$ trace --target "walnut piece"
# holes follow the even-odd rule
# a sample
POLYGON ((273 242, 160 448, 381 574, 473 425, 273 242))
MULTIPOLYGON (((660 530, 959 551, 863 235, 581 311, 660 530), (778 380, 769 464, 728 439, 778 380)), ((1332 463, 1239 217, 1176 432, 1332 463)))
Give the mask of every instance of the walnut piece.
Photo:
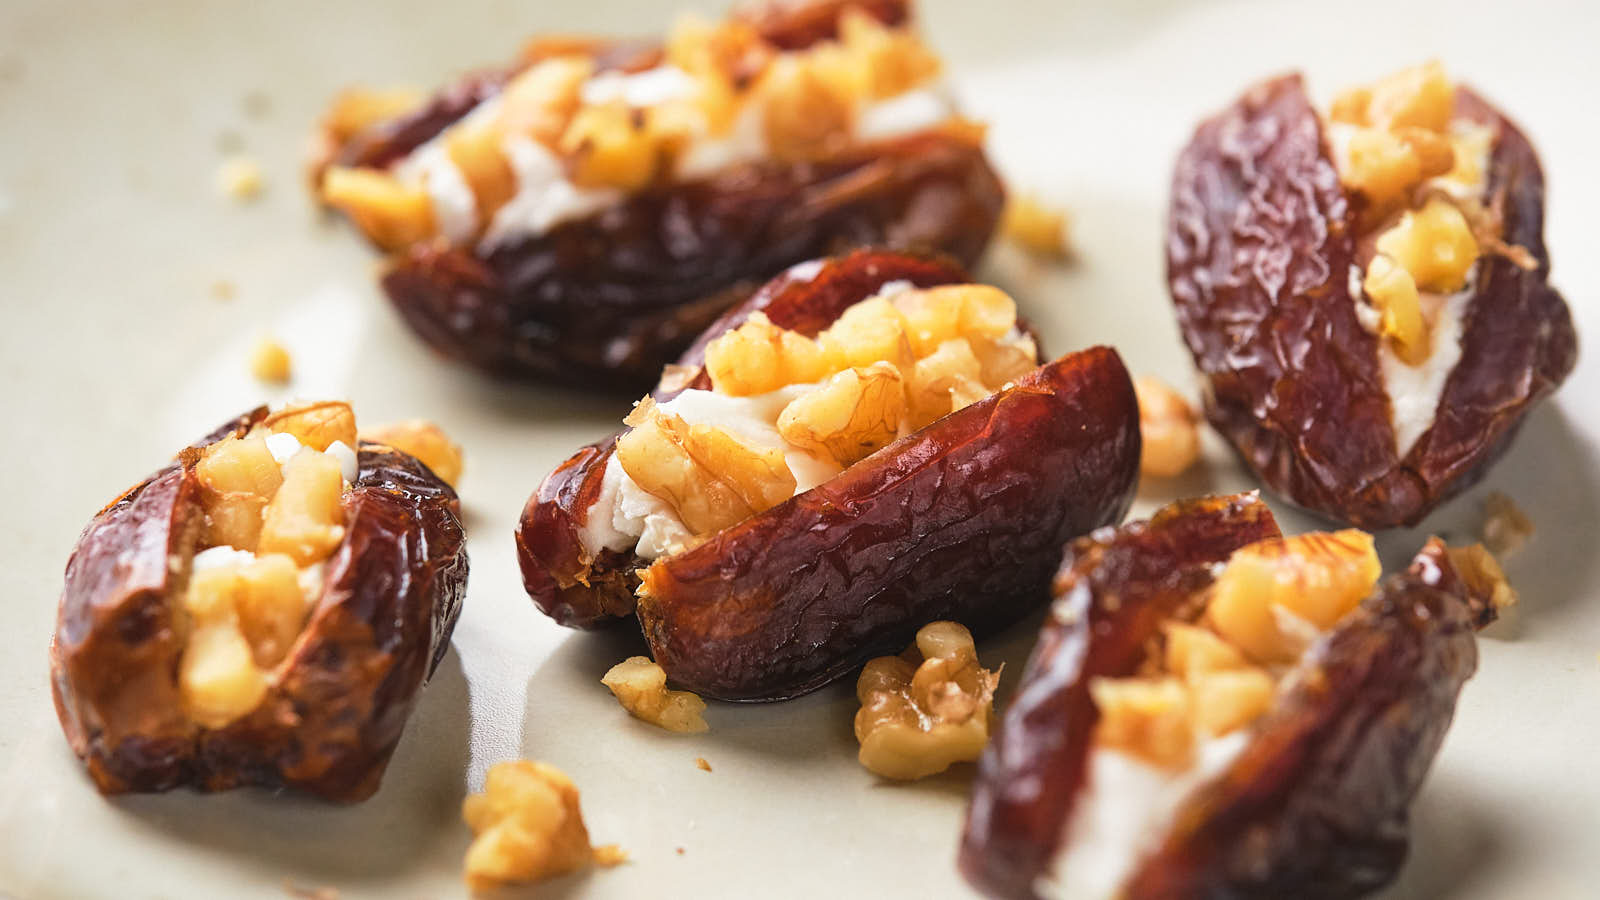
POLYGON ((1420 210, 1405 212, 1398 223, 1378 236, 1375 248, 1410 273, 1419 290, 1446 292, 1460 291, 1480 253, 1468 222, 1463 214, 1452 202, 1433 195, 1420 210))
POLYGON ((203 542, 209 545, 254 550, 258 543, 264 509, 283 481, 281 469, 269 451, 263 434, 257 433, 241 438, 230 437, 206 447, 196 465, 196 474, 201 487, 201 499, 207 515, 208 528, 203 542))
POLYGON ((905 412, 905 393, 899 369, 887 362, 878 362, 866 367, 846 369, 833 375, 820 386, 790 402, 779 415, 777 426, 780 435, 790 444, 834 459, 841 466, 849 466, 894 441, 905 412))
POLYGON ((219 190, 229 199, 240 203, 252 201, 261 194, 265 186, 265 177, 258 162, 248 156, 235 156, 227 159, 219 166, 216 177, 219 190))
POLYGON ((263 337, 255 344, 250 357, 250 368, 253 376, 259 380, 272 383, 282 384, 289 381, 292 373, 292 361, 288 350, 281 344, 271 338, 263 337))
POLYGON ((1536 532, 1531 520, 1509 495, 1496 491, 1491 491, 1484 498, 1484 515, 1480 528, 1480 536, 1487 549, 1497 558, 1504 559, 1514 555, 1523 548, 1536 532))
POLYGON ((286 554, 302 567, 327 559, 343 540, 342 473, 339 461, 328 454, 301 450, 284 465, 284 481, 265 509, 258 547, 264 552, 286 554))
POLYGON ((495 122, 504 133, 525 135, 549 147, 555 147, 581 105, 581 90, 584 82, 594 73, 594 61, 586 56, 574 54, 557 56, 540 61, 516 75, 501 92, 501 105, 495 122))
POLYGON ((865 664, 856 688, 861 707, 854 720, 861 765, 880 776, 898 780, 914 780, 941 772, 954 763, 976 761, 988 740, 994 693, 999 674, 980 667, 970 631, 957 623, 945 621, 928 624, 918 631, 915 644, 901 656, 880 657, 865 664))
POLYGON ((1294 662, 1303 648, 1290 623, 1298 621, 1317 629, 1328 629, 1370 593, 1382 571, 1371 535, 1353 528, 1331 533, 1313 533, 1261 541, 1235 551, 1214 584, 1206 615, 1212 627, 1252 659, 1264 663, 1294 662))
POLYGON ((602 682, 632 716, 670 731, 681 733, 703 733, 710 729, 702 716, 707 704, 693 692, 672 690, 666 688, 666 674, 658 664, 643 656, 634 656, 612 667, 602 678, 602 682))
POLYGON ((1196 416, 1186 400, 1175 390, 1154 376, 1141 376, 1134 382, 1139 406, 1142 447, 1140 463, 1141 472, 1144 476, 1163 478, 1175 477, 1190 468, 1199 457, 1200 442, 1196 416))
POLYGON ((259 426, 270 432, 291 434, 302 444, 314 450, 324 451, 337 440, 351 448, 356 448, 358 434, 354 412, 348 403, 337 401, 319 401, 288 406, 270 413, 259 426))
POLYGON ((591 847, 581 811, 579 793, 572 781, 558 769, 540 762, 518 760, 498 763, 486 773, 484 792, 467 796, 462 805, 462 818, 475 835, 464 860, 464 879, 473 891, 485 891, 515 883, 529 883, 587 868, 590 864, 614 865, 627 859, 617 846, 591 847))
POLYGON ((790 384, 815 382, 826 376, 822 350, 814 341, 796 332, 774 326, 763 313, 755 312, 739 327, 718 337, 707 346, 705 353, 705 368, 716 391, 732 396, 747 396, 766 393, 790 384))
POLYGON ((663 412, 647 397, 624 422, 634 427, 617 440, 615 455, 624 471, 638 486, 669 504, 689 531, 696 535, 718 531, 789 499, 794 494, 797 483, 779 449, 753 446, 720 427, 685 422, 681 417, 663 412))
POLYGON ((396 251, 431 237, 436 232, 431 200, 421 185, 404 183, 386 172, 372 169, 331 166, 324 172, 320 187, 320 197, 323 203, 339 210, 351 218, 369 239, 386 251, 396 251))
POLYGON ((1071 256, 1067 215, 1064 211, 1046 206, 1033 195, 1023 194, 1008 198, 999 226, 1002 234, 1027 252, 1043 259, 1060 260, 1071 256))
POLYGON ((463 449, 451 440, 439 426, 426 420, 415 419, 380 425, 360 431, 360 439, 391 447, 414 457, 423 463, 437 476, 453 487, 457 484, 463 472, 463 449))
POLYGON ((1380 334, 1391 341, 1395 354, 1408 365, 1421 365, 1431 354, 1431 340, 1428 327, 1422 313, 1419 291, 1411 273, 1388 256, 1379 253, 1369 263, 1363 283, 1363 291, 1380 314, 1380 334))
POLYGON ((1090 680, 1088 692, 1100 715, 1093 739, 1102 746, 1130 753, 1161 767, 1182 768, 1191 763, 1195 738, 1190 694, 1181 680, 1171 677, 1148 677, 1114 678, 1097 677, 1090 680))

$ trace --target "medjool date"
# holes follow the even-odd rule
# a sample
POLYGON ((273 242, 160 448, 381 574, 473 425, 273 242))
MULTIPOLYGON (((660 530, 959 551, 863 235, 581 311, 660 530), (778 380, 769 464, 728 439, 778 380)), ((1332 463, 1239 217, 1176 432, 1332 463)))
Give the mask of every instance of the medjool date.
POLYGON ((510 71, 474 74, 409 114, 372 121, 327 121, 313 178, 322 202, 346 212, 389 257, 381 282, 402 318, 442 354, 495 373, 594 385, 643 387, 721 313, 745 300, 758 285, 795 262, 868 244, 945 253, 970 265, 981 254, 999 217, 1004 193, 981 148, 982 129, 960 119, 943 92, 932 85, 939 62, 910 32, 908 3, 892 0, 857 5, 827 1, 747 9, 718 24, 684 21, 659 48, 595 40, 538 41, 510 71))
POLYGON ((86 527, 68 563, 51 657, 52 689, 64 733, 101 792, 160 791, 186 785, 210 792, 245 785, 293 786, 338 802, 360 801, 375 791, 423 684, 445 653, 465 589, 467 561, 454 492, 416 459, 383 445, 356 441, 354 418, 345 404, 315 404, 272 412, 256 408, 185 451, 176 460, 103 509, 86 527))
POLYGON ((981 761, 960 855, 962 870, 975 886, 995 896, 1256 897, 1355 897, 1391 880, 1405 856, 1407 809, 1448 727, 1460 688, 1476 667, 1475 629, 1491 621, 1510 593, 1492 559, 1478 547, 1454 551, 1431 539, 1408 569, 1381 581, 1370 537, 1358 531, 1281 538, 1269 512, 1252 494, 1177 503, 1150 520, 1084 537, 1071 546, 1055 583, 1057 602, 994 740, 981 761), (1096 815, 1116 805, 1119 816, 1096 815))
POLYGON ((1003 293, 971 284, 947 264, 865 250, 844 258, 796 266, 711 330, 628 420, 634 429, 583 450, 548 477, 525 508, 518 539, 525 585, 537 604, 564 624, 590 626, 635 611, 656 660, 678 685, 720 699, 780 699, 817 688, 880 652, 903 647, 921 625, 947 618, 984 632, 1008 624, 1042 602, 1056 550, 1065 539, 1121 518, 1136 484, 1139 452, 1137 408, 1128 374, 1113 350, 1097 347, 1039 366, 1034 342, 1003 293), (755 488, 735 483, 737 465, 712 465, 716 486, 679 478, 710 454, 747 452, 784 462, 778 493, 762 494, 766 469, 751 464, 755 488), (799 416, 845 441, 801 447, 791 440, 799 416), (664 458, 628 459, 633 443, 664 458), (898 427, 881 437, 873 424, 884 415, 898 427), (893 383, 887 394, 869 394, 871 384, 893 383), (872 422, 853 433, 870 405, 872 422))
POLYGON ((1310 510, 1369 529, 1415 524, 1439 503, 1473 484, 1507 447, 1531 406, 1554 391, 1575 365, 1576 339, 1568 308, 1547 281, 1550 265, 1543 241, 1543 176, 1535 153, 1519 129, 1468 88, 1453 86, 1435 63, 1341 96, 1327 122, 1312 108, 1298 75, 1268 80, 1200 127, 1176 164, 1167 240, 1168 278, 1184 339, 1206 381, 1206 415, 1269 487, 1310 510))

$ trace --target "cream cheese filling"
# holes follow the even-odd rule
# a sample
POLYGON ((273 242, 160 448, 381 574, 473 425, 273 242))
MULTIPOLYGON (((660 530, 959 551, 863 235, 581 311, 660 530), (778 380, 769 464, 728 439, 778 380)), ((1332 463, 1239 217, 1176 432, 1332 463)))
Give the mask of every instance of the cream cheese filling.
MULTIPOLYGON (((1390 401, 1390 418, 1397 457, 1404 458, 1435 422, 1444 387, 1461 357, 1461 340, 1466 312, 1475 288, 1475 271, 1462 290, 1449 295, 1423 295, 1424 312, 1429 324, 1430 355, 1414 366, 1399 358, 1389 341, 1379 340, 1379 369, 1390 401)), ((1466 203, 1481 200, 1492 147, 1493 128, 1459 118, 1450 125, 1457 153, 1465 150, 1472 155, 1450 172, 1424 181, 1423 188, 1439 191, 1466 203)), ((1351 265, 1349 288, 1360 324, 1372 334, 1381 334, 1381 314, 1364 296, 1362 265, 1351 265)), ((1330 152, 1340 173, 1348 171, 1350 138, 1359 128, 1346 123, 1326 122, 1330 152)))
MULTIPOLYGON (((621 204, 627 195, 620 190, 582 188, 571 181, 559 156, 527 136, 509 135, 501 146, 516 177, 517 193, 487 223, 478 247, 483 252, 543 234, 566 221, 584 218, 621 204)), ((481 102, 456 123, 420 146, 394 165, 394 174, 403 181, 420 182, 427 194, 439 232, 455 244, 470 244, 479 230, 478 204, 465 177, 447 153, 446 137, 458 126, 487 120, 497 115, 503 99, 498 95, 481 102)), ((747 101, 725 134, 698 134, 679 155, 673 176, 680 180, 702 178, 732 166, 770 157, 759 104, 747 101)), ((925 130, 950 119, 956 108, 945 87, 934 84, 862 106, 858 115, 855 138, 859 142, 884 140, 925 130)), ((682 97, 694 89, 693 80, 679 68, 666 65, 636 73, 603 72, 590 78, 581 89, 585 104, 621 99, 635 107, 647 107, 682 97)))
POLYGON ((1197 747, 1194 764, 1182 771, 1169 771, 1117 750, 1098 746, 1090 751, 1086 780, 1047 872, 1038 878, 1033 887, 1039 896, 1077 900, 1106 900, 1117 897, 1141 860, 1160 845, 1181 805, 1194 790, 1221 775, 1249 743, 1249 728, 1203 742, 1197 747))

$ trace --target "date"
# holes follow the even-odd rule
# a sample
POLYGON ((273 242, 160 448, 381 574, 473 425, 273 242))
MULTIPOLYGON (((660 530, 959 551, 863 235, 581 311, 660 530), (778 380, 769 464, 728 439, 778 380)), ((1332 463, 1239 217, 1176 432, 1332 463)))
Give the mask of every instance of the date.
MULTIPOLYGON (((1111 893, 1129 897, 1359 897, 1392 879, 1405 856, 1407 809, 1448 727, 1460 688, 1476 667, 1475 629, 1492 620, 1505 599, 1503 578, 1483 553, 1449 550, 1431 539, 1408 569, 1377 583, 1376 557, 1358 532, 1281 539, 1270 513, 1253 494, 1180 502, 1143 521, 1080 539, 1071 545, 1055 582, 1057 601, 995 738, 980 764, 960 853, 961 870, 976 887, 994 896, 1031 897, 1078 885, 1070 868, 1077 828, 1096 820, 1078 807, 1096 801, 1091 773, 1097 754, 1165 750, 1181 745, 1154 729, 1123 729, 1128 722, 1160 723, 1145 706, 1122 703, 1144 687, 1185 684, 1193 707, 1174 707, 1203 727, 1218 710, 1236 713, 1252 677, 1267 680, 1256 645, 1241 651, 1238 602, 1254 590, 1305 617, 1335 589, 1348 609, 1308 642, 1272 692, 1250 695, 1256 706, 1219 728, 1238 744, 1224 766, 1184 792, 1167 815, 1149 822, 1155 833, 1134 835, 1111 893), (1251 580, 1248 571, 1264 564, 1283 576, 1286 561, 1302 567, 1303 580, 1277 578, 1273 588, 1251 580)), ((1198 750, 1167 756, 1163 765, 1197 766, 1198 750)))
MULTIPOLYGON (((907 38, 911 4, 897 0, 859 4, 824 1, 748 6, 703 34, 686 25, 658 46, 580 39, 534 41, 514 67, 471 75, 405 115, 350 129, 327 123, 312 179, 323 202, 347 212, 387 256, 380 282, 402 319, 438 353, 497 375, 627 389, 643 388, 718 316, 747 299, 756 287, 794 263, 855 247, 876 246, 943 253, 970 265, 981 255, 998 221, 1005 194, 982 149, 982 130, 953 115, 919 125, 863 131, 853 110, 905 96, 936 74, 937 60, 907 38), (510 135, 532 127, 542 149, 517 151, 551 159, 559 176, 548 197, 582 197, 566 214, 531 214, 543 224, 514 231, 490 225, 518 191, 534 190, 497 143, 472 143, 474 117, 498 103, 501 110, 533 104, 534 114, 499 113, 510 135), (589 90, 611 78, 690 72, 700 91, 686 107, 676 99, 645 101, 614 122, 605 103, 584 101, 578 85, 530 87, 526 76, 545 63, 586 67, 589 90), (409 158, 442 141, 469 188, 467 224, 443 222, 439 207, 403 177, 409 158), (826 43, 864 70, 839 82, 814 51, 826 43), (762 127, 762 150, 738 149, 750 122, 762 127), (700 144, 736 148, 693 153, 700 144), (717 152, 728 157, 722 166, 705 162, 717 152)), ((565 199, 552 199, 538 208, 553 210, 565 199)))
MULTIPOLYGON (((183 785, 210 792, 248 785, 297 788, 336 802, 358 802, 374 793, 423 685, 446 651, 464 593, 468 566, 455 493, 416 459, 386 446, 362 442, 353 449, 354 480, 340 493, 338 462, 319 474, 333 479, 335 531, 320 530, 304 518, 319 514, 310 457, 336 456, 337 451, 311 453, 347 420, 302 416, 293 424, 260 407, 222 428, 102 510, 86 527, 68 563, 50 659, 53 696, 67 740, 101 792, 162 791, 183 785), (222 471, 232 453, 243 453, 273 423, 294 431, 304 446, 284 467, 256 541, 254 561, 205 570, 195 564, 198 551, 239 520, 227 514, 250 496, 228 477, 278 478, 271 456, 260 466, 222 471), (290 558, 304 551, 321 558, 297 570, 290 558), (305 543, 320 535, 334 538, 326 551, 305 543)), ((355 443, 352 417, 345 438, 355 443)))
MULTIPOLYGON (((770 700, 796 696, 844 675, 872 656, 903 647, 920 626, 939 619, 955 620, 981 633, 1007 625, 1041 603, 1059 545, 1074 535, 1121 519, 1136 484, 1139 452, 1137 407, 1128 374, 1114 350, 1095 347, 1042 365, 891 443, 792 498, 687 542, 651 560, 629 551, 597 551, 583 541, 621 435, 582 450, 548 477, 525 507, 517 542, 526 588, 538 606, 564 624, 590 628, 635 612, 657 662, 683 687, 719 699, 770 700)), ((715 393, 705 358, 712 341, 757 320, 829 345, 842 322, 858 322, 862 303, 890 285, 939 290, 964 285, 965 275, 948 263, 875 251, 859 251, 848 256, 794 267, 720 321, 665 375, 651 399, 664 404, 687 390, 715 393)))
MULTIPOLYGON (((1440 192, 1414 171, 1400 194, 1360 160, 1336 164, 1330 126, 1313 108, 1297 75, 1262 82, 1222 113, 1202 124, 1176 164, 1167 237, 1168 280, 1183 336, 1207 384, 1206 416, 1268 487, 1311 511, 1368 529, 1416 524, 1435 506, 1476 482, 1509 445, 1528 411, 1557 388, 1576 363, 1576 337, 1566 303, 1547 282, 1550 264, 1543 240, 1543 175, 1535 152, 1518 128, 1468 88, 1446 87, 1444 114, 1457 127, 1485 135, 1483 168, 1465 199, 1439 205, 1440 192), (1404 258, 1400 240, 1385 244, 1386 226, 1401 236, 1414 218, 1457 222, 1476 258, 1459 285, 1430 272, 1400 273, 1388 253, 1404 258), (1434 401, 1403 382, 1425 378, 1425 359, 1460 351, 1434 401), (1425 316, 1434 307, 1456 324, 1427 331, 1425 316), (1419 204, 1400 218, 1390 205, 1419 204), (1390 370, 1415 373, 1397 382, 1385 374, 1390 370), (1405 274, 1399 285, 1380 277, 1405 274)), ((1429 133, 1403 128, 1398 132, 1458 167, 1475 166, 1476 149, 1450 146, 1429 133)), ((1364 127, 1355 139, 1388 140, 1388 133, 1364 127)), ((1340 114, 1370 125, 1362 110, 1340 114)))

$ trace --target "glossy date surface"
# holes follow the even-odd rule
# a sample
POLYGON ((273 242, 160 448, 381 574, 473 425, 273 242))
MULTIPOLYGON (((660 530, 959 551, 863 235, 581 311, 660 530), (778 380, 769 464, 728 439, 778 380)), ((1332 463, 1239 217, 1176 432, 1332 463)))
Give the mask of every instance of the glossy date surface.
MULTIPOLYGON (((455 493, 414 458, 379 445, 363 443, 358 452, 359 475, 344 499, 346 537, 326 563, 324 586, 266 697, 252 712, 220 729, 200 728, 184 714, 175 677, 185 641, 176 591, 204 524, 191 451, 102 510, 85 528, 68 563, 55 636, 50 649, 52 689, 63 731, 101 792, 160 791, 184 785, 208 792, 247 785, 297 788, 340 803, 362 800, 374 793, 422 686, 445 652, 464 596, 468 563, 455 493)), ((193 449, 248 428, 267 413, 262 407, 196 444, 193 449)))
MULTIPOLYGON (((1436 538, 1427 544, 1408 570, 1385 579, 1361 605, 1308 650, 1239 755, 1221 775, 1190 793, 1123 887, 1129 898, 1272 897, 1356 897, 1391 880, 1406 855, 1406 811, 1450 723, 1459 689, 1477 665, 1474 630, 1494 617, 1489 595, 1459 573, 1436 538)), ((981 761, 960 854, 961 870, 976 887, 993 896, 1030 897, 1065 840, 1074 804, 1083 793, 1097 712, 1087 690, 1091 677, 1133 675, 1164 620, 1192 613, 1232 550, 1279 533, 1269 511, 1253 494, 1175 503, 1148 522, 1103 530, 1072 544, 1056 582, 1057 602, 994 740, 981 761)))
POLYGON ((1309 510, 1368 529, 1414 524, 1442 501, 1471 485, 1509 445, 1529 408, 1556 389, 1575 364, 1576 339, 1566 302, 1547 283, 1549 264, 1543 241, 1543 175, 1533 149, 1517 128, 1470 90, 1458 89, 1456 114, 1495 130, 1488 176, 1489 210, 1502 224, 1504 242, 1525 248, 1538 265, 1524 270, 1503 255, 1486 254, 1477 264, 1462 335, 1460 361, 1447 378, 1432 427, 1400 458, 1390 417, 1391 403, 1379 367, 1377 338, 1357 320, 1349 270, 1356 255, 1357 200, 1340 183, 1321 124, 1297 75, 1259 84, 1221 114, 1202 124, 1179 159, 1173 181, 1167 242, 1168 280, 1184 338, 1206 382, 1207 417, 1270 488, 1309 510))

